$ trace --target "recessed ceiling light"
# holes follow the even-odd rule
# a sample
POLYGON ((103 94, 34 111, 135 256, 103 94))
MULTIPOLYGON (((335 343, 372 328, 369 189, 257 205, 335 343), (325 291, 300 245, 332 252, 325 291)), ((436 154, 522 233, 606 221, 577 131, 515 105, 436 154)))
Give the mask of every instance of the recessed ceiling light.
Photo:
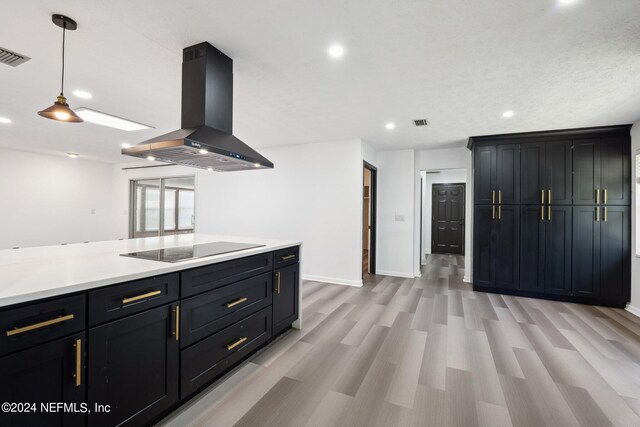
POLYGON ((76 158, 79 157, 79 154, 75 153, 67 153, 68 157, 72 158, 76 158))
POLYGON ((86 121, 92 123, 127 131, 134 131, 152 128, 149 126, 101 112, 82 107, 76 110, 75 109, 76 114, 86 121))
POLYGON ((122 142, 121 147, 127 149, 125 148, 130 148, 131 146, 131 144, 127 143, 123 143, 122 142))
POLYGON ((391 122, 390 122, 385 125, 385 127, 386 129, 391 130, 395 128, 395 124, 391 122))
POLYGON ((334 44, 329 47, 328 52, 331 57, 336 59, 342 57, 344 54, 344 47, 338 44, 334 44))
POLYGON ((208 153, 208 150, 206 149, 200 149, 199 152, 200 154, 204 154, 203 155, 208 153))
POLYGON ((514 112, 510 110, 508 110, 504 112, 503 111, 502 116, 504 118, 512 118, 514 116, 514 112))
POLYGON ((575 3, 578 0, 558 0, 560 4, 566 5, 567 4, 575 3))
POLYGON ((145 158, 149 161, 154 161, 155 159, 155 157, 150 155, 145 158))
POLYGON ((208 167, 207 170, 207 171, 212 172, 213 170, 213 168, 212 167, 208 167))
POLYGON ((259 168, 261 167, 261 164, 259 163, 254 163, 254 167, 259 168))
POLYGON ((75 96, 82 99, 90 99, 92 98, 92 94, 86 91, 82 90, 75 90, 74 92, 73 90, 74 97, 75 96))
POLYGON ((0 123, 3 124, 8 124, 12 123, 12 120, 8 118, 4 117, 0 117, 0 123))

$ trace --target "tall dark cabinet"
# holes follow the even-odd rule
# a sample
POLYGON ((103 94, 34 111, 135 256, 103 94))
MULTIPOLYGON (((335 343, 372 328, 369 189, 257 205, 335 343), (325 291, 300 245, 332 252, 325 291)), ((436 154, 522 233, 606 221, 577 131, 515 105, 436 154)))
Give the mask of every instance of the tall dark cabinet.
POLYGON ((473 152, 474 178, 473 285, 476 290, 623 307, 630 299, 630 218, 631 182, 630 125, 607 127, 476 137, 470 138, 469 147, 473 152))

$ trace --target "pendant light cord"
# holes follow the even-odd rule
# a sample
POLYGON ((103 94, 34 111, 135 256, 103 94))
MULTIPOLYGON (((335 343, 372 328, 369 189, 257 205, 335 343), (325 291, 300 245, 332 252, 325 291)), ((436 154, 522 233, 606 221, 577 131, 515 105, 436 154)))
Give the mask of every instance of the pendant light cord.
POLYGON ((63 26, 63 31, 62 52, 62 71, 61 92, 61 96, 63 96, 64 90, 64 80, 65 60, 65 44, 66 26, 66 22, 63 26))

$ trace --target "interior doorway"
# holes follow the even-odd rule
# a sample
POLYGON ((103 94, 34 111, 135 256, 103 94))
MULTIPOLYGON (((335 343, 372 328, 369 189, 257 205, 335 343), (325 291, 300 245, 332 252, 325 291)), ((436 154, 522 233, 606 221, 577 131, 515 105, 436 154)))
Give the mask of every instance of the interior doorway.
POLYGON ((370 274, 375 274, 376 268, 375 262, 376 258, 376 229, 377 169, 372 165, 365 161, 363 165, 363 211, 362 249, 362 270, 363 278, 370 274))
POLYGON ((465 183, 453 183, 451 184, 432 184, 432 232, 431 253, 448 254, 464 255, 465 221, 465 183))

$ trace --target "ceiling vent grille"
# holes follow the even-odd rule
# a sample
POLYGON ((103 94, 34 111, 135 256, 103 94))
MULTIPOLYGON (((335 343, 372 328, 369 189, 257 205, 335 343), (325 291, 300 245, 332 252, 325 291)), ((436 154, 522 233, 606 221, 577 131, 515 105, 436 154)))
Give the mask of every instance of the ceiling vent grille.
POLYGON ((427 119, 417 119, 413 120, 415 126, 418 127, 424 126, 428 126, 429 123, 427 119))
POLYGON ((25 56, 11 51, 4 48, 0 47, 0 63, 3 63, 15 67, 31 59, 31 58, 25 56))

